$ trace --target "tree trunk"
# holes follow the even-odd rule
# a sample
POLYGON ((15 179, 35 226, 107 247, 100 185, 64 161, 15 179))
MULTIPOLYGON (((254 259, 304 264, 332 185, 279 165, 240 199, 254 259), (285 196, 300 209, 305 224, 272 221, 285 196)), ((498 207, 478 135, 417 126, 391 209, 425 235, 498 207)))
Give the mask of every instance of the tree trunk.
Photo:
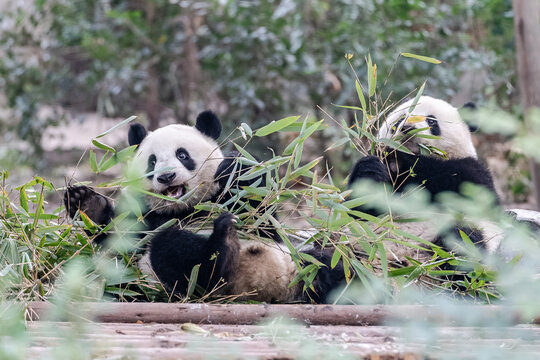
MULTIPOLYGON (((517 56, 518 73, 520 90, 524 108, 525 120, 527 123, 528 119, 529 110, 534 107, 540 107, 540 4, 540 0, 513 0, 514 22, 517 56)), ((535 189, 536 207, 540 210, 540 164, 531 159, 530 164, 531 173, 535 189)))

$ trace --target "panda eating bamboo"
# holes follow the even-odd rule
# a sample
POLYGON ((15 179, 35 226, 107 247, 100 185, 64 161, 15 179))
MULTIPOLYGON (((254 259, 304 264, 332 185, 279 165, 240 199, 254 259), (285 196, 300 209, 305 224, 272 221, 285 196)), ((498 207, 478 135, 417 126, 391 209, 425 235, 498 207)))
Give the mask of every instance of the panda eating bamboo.
MULTIPOLYGON (((140 266, 156 277, 169 289, 185 295, 193 267, 199 265, 197 284, 209 291, 226 282, 220 291, 231 295, 255 293, 247 299, 270 302, 312 301, 318 303, 327 302, 331 291, 342 284, 345 278, 342 264, 330 268, 331 254, 326 249, 310 248, 304 252, 326 265, 320 268, 308 291, 302 292, 302 282, 289 286, 298 274, 298 269, 290 254, 280 241, 274 228, 266 237, 278 241, 242 241, 238 239, 233 215, 223 212, 214 222, 210 237, 186 230, 181 227, 195 217, 204 217, 208 215, 206 211, 195 210, 194 206, 203 201, 224 204, 232 195, 224 190, 228 183, 235 187, 254 185, 257 181, 264 187, 264 177, 243 181, 238 180, 239 175, 246 171, 242 166, 235 166, 237 155, 225 157, 216 141, 221 133, 221 122, 211 110, 198 114, 195 126, 179 125, 169 125, 148 133, 140 123, 131 125, 128 136, 129 144, 138 146, 134 161, 137 167, 146 171, 145 188, 160 197, 147 196, 145 201, 146 209, 143 215, 146 230, 155 230, 172 219, 178 219, 180 224, 158 231, 150 241, 140 266), (170 199, 165 201, 162 194, 170 199)), ((84 212, 97 225, 108 225, 115 216, 114 208, 107 198, 87 186, 73 186, 66 190, 64 202, 72 219, 78 211, 84 212)), ((101 242, 108 241, 107 234, 99 234, 94 241, 101 242)))
MULTIPOLYGON (((409 187, 423 187, 430 195, 431 201, 435 202, 439 194, 446 192, 460 193, 463 184, 470 183, 484 187, 493 195, 494 201, 498 204, 498 199, 489 169, 478 159, 469 128, 462 119, 457 109, 445 101, 422 95, 414 107, 414 98, 398 106, 385 120, 380 126, 377 137, 383 144, 387 140, 394 140, 406 148, 408 152, 388 147, 384 149, 382 159, 376 156, 366 156, 356 163, 349 176, 349 188, 354 188, 355 183, 363 179, 367 179, 380 183, 388 184, 392 190, 399 193, 409 187), (420 154, 425 150, 426 154, 420 154)), ((421 237, 438 245, 443 245, 443 237, 450 234, 459 239, 461 229, 469 236, 472 242, 492 252, 496 251, 500 244, 499 230, 487 223, 473 228, 459 224, 444 234, 434 232, 434 227, 428 222, 405 223, 401 226, 411 233, 416 235, 420 232, 424 232, 421 237)), ((380 215, 381 211, 365 204, 357 209, 375 215, 380 215)), ((408 247, 403 255, 399 253, 398 257, 411 256, 408 247)))

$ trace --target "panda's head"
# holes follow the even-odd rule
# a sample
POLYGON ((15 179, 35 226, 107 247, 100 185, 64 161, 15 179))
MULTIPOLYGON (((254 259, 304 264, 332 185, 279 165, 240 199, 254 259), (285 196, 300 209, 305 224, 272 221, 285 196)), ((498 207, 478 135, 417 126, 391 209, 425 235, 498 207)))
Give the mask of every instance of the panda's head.
POLYGON ((134 161, 136 166, 145 173, 155 172, 146 177, 146 186, 149 191, 176 199, 180 198, 189 191, 194 191, 185 202, 169 202, 153 196, 148 196, 147 200, 150 208, 159 213, 167 213, 184 210, 212 197, 219 190, 219 185, 213 180, 219 165, 223 159, 223 155, 216 141, 221 133, 221 123, 215 114, 210 111, 205 111, 198 115, 195 127, 175 124, 163 127, 149 133, 140 123, 131 125, 128 136, 129 145, 139 145, 134 161))
POLYGON ((460 116, 457 109, 445 101, 427 96, 421 96, 417 104, 409 114, 409 110, 414 100, 413 99, 399 105, 387 118, 380 128, 377 138, 393 138, 400 135, 400 142, 415 154, 420 154, 420 144, 437 148, 444 151, 449 159, 456 159, 470 157, 476 158, 477 154, 471 138, 471 132, 460 116), (410 136, 406 136, 416 129, 425 129, 410 136), (428 137, 416 136, 420 134, 428 135, 428 137))

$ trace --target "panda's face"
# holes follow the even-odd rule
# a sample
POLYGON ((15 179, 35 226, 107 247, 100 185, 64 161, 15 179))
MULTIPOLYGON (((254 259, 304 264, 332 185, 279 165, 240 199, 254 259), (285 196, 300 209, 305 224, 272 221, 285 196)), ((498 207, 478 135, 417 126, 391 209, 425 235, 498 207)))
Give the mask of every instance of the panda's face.
POLYGON ((413 111, 409 114, 409 109, 414 100, 408 101, 398 106, 387 118, 380 128, 377 138, 391 138, 398 137, 400 142, 415 154, 420 154, 420 144, 439 149, 444 151, 449 159, 472 157, 477 158, 476 151, 472 142, 470 131, 455 108, 445 101, 426 96, 421 96, 413 111), (416 129, 424 129, 412 135, 407 136, 416 129), (422 134, 428 137, 417 136, 422 134))
POLYGON ((223 155, 216 141, 212 138, 200 132, 197 128, 184 125, 168 125, 149 133, 140 144, 135 159, 139 168, 146 173, 153 173, 146 177, 146 185, 149 190, 157 194, 165 195, 174 199, 179 199, 188 192, 193 190, 192 194, 185 201, 179 202, 168 202, 157 197, 148 196, 148 204, 151 209, 159 213, 173 212, 186 209, 193 206, 199 202, 211 198, 218 190, 219 186, 214 181, 214 176, 219 165, 223 159, 223 155))

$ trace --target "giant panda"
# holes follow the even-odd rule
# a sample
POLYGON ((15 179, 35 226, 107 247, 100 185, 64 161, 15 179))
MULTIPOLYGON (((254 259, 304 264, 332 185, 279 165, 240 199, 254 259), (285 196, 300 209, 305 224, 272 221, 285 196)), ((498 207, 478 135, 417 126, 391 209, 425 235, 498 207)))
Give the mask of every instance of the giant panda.
POLYGON ((349 177, 349 187, 360 179, 370 179, 375 181, 396 184, 394 190, 401 191, 411 185, 421 185, 430 193, 433 201, 438 193, 449 191, 459 193, 462 185, 467 182, 480 185, 491 191, 497 201, 497 196, 489 169, 478 159, 469 128, 462 119, 457 109, 445 101, 427 96, 421 96, 410 114, 409 110, 415 99, 407 101, 390 114, 380 126, 377 138, 384 143, 384 139, 395 139, 412 153, 386 148, 387 156, 382 160, 375 156, 367 156, 359 160, 355 165, 349 177), (421 155, 420 149, 435 149, 427 155, 421 155), (443 155, 438 153, 437 149, 444 151, 443 155), (415 173, 411 177, 410 168, 415 173), (420 135, 429 135, 424 138, 420 135), (414 132, 412 136, 407 135, 414 132))
MULTIPOLYGON (((445 101, 427 96, 421 96, 412 110, 414 98, 398 106, 382 123, 376 136, 380 143, 396 141, 410 152, 401 151, 387 146, 382 151, 382 159, 376 156, 367 156, 359 160, 354 166, 349 176, 348 186, 352 189, 357 181, 367 179, 380 183, 389 184, 392 191, 400 193, 408 187, 423 187, 430 195, 431 201, 436 202, 438 194, 445 192, 460 193, 463 183, 472 183, 483 187, 493 194, 494 202, 499 203, 490 170, 478 159, 469 128, 462 119, 457 109, 445 101), (425 149, 428 154, 421 154, 425 149)), ((422 222, 402 223, 400 228, 411 234, 416 235, 437 245, 447 248, 445 238, 452 236, 456 239, 460 239, 460 230, 469 236, 472 242, 491 252, 497 251, 501 238, 499 229, 488 222, 471 226, 459 223, 440 233, 432 218, 422 222)), ((407 256, 427 261, 431 258, 431 252, 423 252, 402 246, 397 243, 390 243, 391 252, 401 259, 407 256)), ((355 209, 374 215, 381 215, 381 210, 366 204, 355 209)))
MULTIPOLYGON (((312 289, 302 292, 302 283, 288 287, 298 273, 297 267, 286 247, 280 243, 274 228, 266 237, 277 241, 240 241, 235 227, 235 217, 225 211, 214 221, 212 233, 208 236, 183 228, 194 218, 205 218, 209 213, 195 210, 194 206, 203 201, 225 204, 232 195, 224 190, 227 184, 238 187, 260 183, 264 186, 264 178, 257 178, 247 181, 239 181, 237 176, 247 170, 242 166, 235 166, 236 155, 225 156, 216 142, 221 133, 221 122, 213 112, 205 111, 198 115, 195 126, 173 124, 149 132, 140 124, 131 124, 128 135, 129 145, 138 147, 133 161, 134 165, 147 175, 144 181, 146 189, 153 193, 167 196, 172 200, 165 200, 161 197, 147 196, 145 200, 146 209, 143 215, 146 231, 155 229, 172 219, 178 219, 180 224, 157 232, 143 251, 140 267, 163 283, 169 289, 181 294, 186 294, 189 276, 194 266, 199 264, 197 284, 209 291, 218 287, 220 292, 232 295, 243 295, 247 299, 270 302, 310 301, 320 303, 326 302, 331 291, 344 281, 344 273, 342 263, 331 269, 331 253, 322 248, 310 248, 304 252, 326 265, 320 269, 312 284, 312 289)), ((91 188, 84 186, 68 187, 63 201, 72 219, 81 210, 97 224, 106 226, 115 215, 111 201, 91 188)), ((107 234, 99 234, 94 241, 101 243, 107 240, 107 234)), ((252 201, 253 208, 262 204, 252 201)))

